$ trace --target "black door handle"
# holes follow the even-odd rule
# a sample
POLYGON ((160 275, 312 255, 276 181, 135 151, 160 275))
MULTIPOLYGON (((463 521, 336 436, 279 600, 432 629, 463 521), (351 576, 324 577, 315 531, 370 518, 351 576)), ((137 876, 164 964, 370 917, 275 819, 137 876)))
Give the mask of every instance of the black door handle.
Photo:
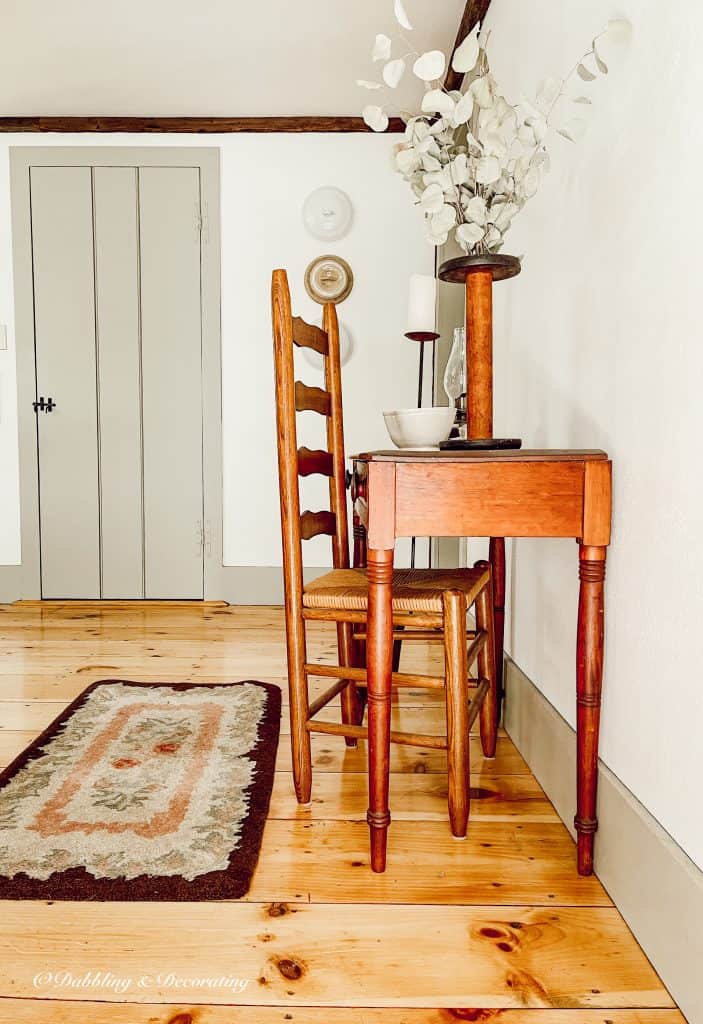
POLYGON ((40 400, 32 402, 32 406, 35 413, 40 411, 45 412, 52 412, 56 405, 52 397, 49 397, 48 401, 45 401, 44 397, 40 396, 40 400))

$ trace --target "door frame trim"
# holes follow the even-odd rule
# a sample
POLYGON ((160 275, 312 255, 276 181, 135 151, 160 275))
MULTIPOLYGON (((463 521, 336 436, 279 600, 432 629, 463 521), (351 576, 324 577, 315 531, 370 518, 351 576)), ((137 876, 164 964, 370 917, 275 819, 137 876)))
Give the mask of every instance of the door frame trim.
POLYGON ((201 288, 204 522, 211 524, 211 544, 204 543, 204 600, 217 599, 224 589, 226 579, 223 561, 221 326, 220 315, 220 150, 216 147, 113 146, 10 147, 11 225, 12 235, 17 373, 21 528, 21 565, 0 567, 0 599, 37 599, 41 598, 38 465, 35 414, 30 406, 35 396, 36 364, 34 337, 34 308, 29 171, 31 166, 59 166, 194 167, 200 170, 201 198, 205 224, 201 236, 201 288))

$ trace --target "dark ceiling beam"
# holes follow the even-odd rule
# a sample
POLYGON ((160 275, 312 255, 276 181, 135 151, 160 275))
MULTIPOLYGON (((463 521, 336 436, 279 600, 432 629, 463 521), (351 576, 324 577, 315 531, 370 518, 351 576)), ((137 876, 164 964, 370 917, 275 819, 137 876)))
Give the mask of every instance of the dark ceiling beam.
POLYGON ((449 65, 444 85, 448 91, 460 89, 463 81, 464 75, 453 70, 451 64, 454 54, 460 45, 478 23, 483 21, 492 0, 467 0, 465 9, 450 58, 449 65))
MULTIPOLYGON (((326 132, 353 133, 371 131, 360 117, 305 116, 291 117, 253 117, 237 118, 215 117, 172 117, 34 116, 30 117, 0 117, 0 132, 123 133, 225 133, 284 132, 303 133, 308 132, 321 133, 326 132)), ((391 118, 387 132, 400 133, 405 130, 405 124, 398 118, 391 118)))
MULTIPOLYGON (((349 133, 366 132, 370 130, 360 117, 338 116, 244 117, 237 118, 217 117, 143 117, 109 116, 32 116, 28 117, 0 117, 0 133, 20 132, 95 133, 194 133, 200 134, 273 132, 292 133, 322 133, 326 132, 349 133)), ((478 22, 483 22, 492 0, 467 0, 450 59, 444 85, 447 90, 460 89, 464 76, 452 70, 451 61, 457 49, 478 22)), ((387 133, 403 133, 406 125, 400 118, 391 118, 387 133)))

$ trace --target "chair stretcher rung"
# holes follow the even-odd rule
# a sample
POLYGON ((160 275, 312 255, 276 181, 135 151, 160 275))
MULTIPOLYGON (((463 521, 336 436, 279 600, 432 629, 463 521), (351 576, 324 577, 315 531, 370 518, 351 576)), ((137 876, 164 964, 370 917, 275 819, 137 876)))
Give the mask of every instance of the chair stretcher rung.
MULTIPOLYGON (((393 630, 393 640, 412 641, 420 641, 432 643, 444 643, 444 636, 440 626, 435 630, 415 630, 411 629, 403 630, 393 630)), ((354 633, 354 638, 360 640, 367 640, 368 636, 365 631, 354 633)), ((467 640, 473 640, 477 635, 476 630, 467 630, 466 635, 467 640)))
MULTIPOLYGON (((392 743, 415 746, 431 749, 446 750, 447 746, 446 738, 442 736, 435 736, 395 731, 391 730, 390 739, 392 743)), ((308 731, 363 739, 368 738, 368 729, 363 726, 356 726, 330 722, 315 722, 308 719, 306 726, 308 731)))
POLYGON ((469 706, 469 727, 470 729, 477 716, 488 691, 490 685, 488 679, 481 679, 474 694, 469 706))
POLYGON ((470 665, 474 662, 485 646, 487 639, 487 634, 484 630, 475 634, 473 641, 469 645, 467 651, 467 664, 470 665))
POLYGON ((331 686, 320 695, 315 701, 310 704, 308 714, 311 719, 316 714, 346 688, 349 683, 349 678, 340 679, 340 680, 331 686))
MULTIPOLYGON (((310 675, 326 678, 338 678, 358 682, 367 683, 367 670, 363 668, 356 668, 340 666, 306 663, 305 672, 310 675)), ((393 686, 404 687, 416 686, 420 688, 437 689, 444 689, 445 683, 444 677, 401 673, 392 673, 391 681, 393 686)))

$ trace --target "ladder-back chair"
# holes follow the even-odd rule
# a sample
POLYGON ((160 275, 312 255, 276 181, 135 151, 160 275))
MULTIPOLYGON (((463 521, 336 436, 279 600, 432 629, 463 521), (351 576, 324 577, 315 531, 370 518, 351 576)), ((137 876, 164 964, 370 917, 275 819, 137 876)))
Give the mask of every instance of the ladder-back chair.
MULTIPOLYGON (((364 569, 350 569, 338 321, 334 304, 324 305, 323 329, 292 316, 286 271, 275 270, 272 281, 272 301, 278 454, 293 776, 298 803, 310 803, 312 778, 310 733, 317 732, 344 736, 350 745, 369 734, 362 724, 366 673, 362 661, 369 588, 364 569), (337 631, 339 665, 313 664, 307 660, 305 626, 308 620, 335 622, 337 631), (306 586, 303 579, 302 541, 321 534, 331 536, 334 569, 306 586), (312 451, 297 444, 296 413, 309 410, 325 417, 328 451, 312 451), (300 512, 299 477, 320 473, 329 479, 330 510, 300 512), (324 390, 295 380, 294 346, 313 349, 324 358, 324 390), (342 723, 317 720, 314 715, 341 694, 342 723), (308 684, 309 676, 336 680, 322 695, 310 703, 308 684)), ((494 757, 496 742, 496 679, 493 643, 493 606, 489 563, 481 561, 469 570, 395 570, 393 584, 394 640, 418 640, 444 643, 445 676, 392 673, 392 686, 446 690, 447 737, 391 732, 391 742, 447 750, 449 819, 454 837, 466 836, 469 810, 469 732, 479 710, 483 754, 494 757), (466 614, 475 605, 476 631, 466 631, 466 614), (477 660, 479 677, 470 681, 468 669, 477 660), (469 686, 476 688, 469 702, 469 686)))

